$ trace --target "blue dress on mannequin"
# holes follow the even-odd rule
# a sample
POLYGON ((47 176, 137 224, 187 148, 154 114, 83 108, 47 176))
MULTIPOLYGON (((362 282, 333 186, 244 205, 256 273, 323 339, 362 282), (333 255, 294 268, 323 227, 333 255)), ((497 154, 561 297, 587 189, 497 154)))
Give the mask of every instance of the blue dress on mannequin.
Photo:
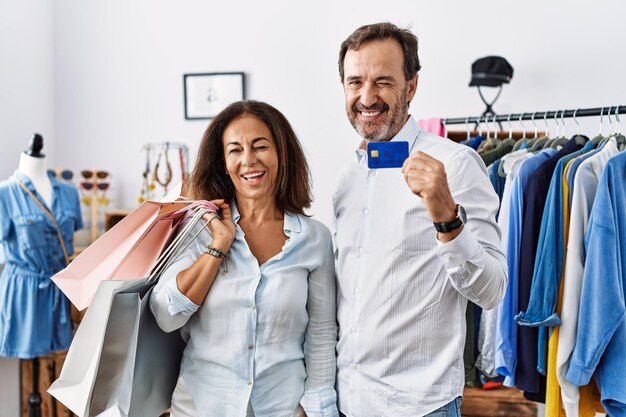
MULTIPOLYGON (((5 264, 0 276, 0 356, 14 357, 29 359, 69 348, 72 336, 69 301, 49 278, 65 267, 65 260, 54 225, 41 209, 13 178, 0 183, 0 263, 5 264)), ((58 223, 68 255, 73 253, 73 232, 83 227, 79 198, 76 188, 69 183, 61 182, 50 176, 52 188, 52 207, 48 207, 58 223)), ((13 174, 37 197, 36 189, 28 177, 17 171, 13 174)))

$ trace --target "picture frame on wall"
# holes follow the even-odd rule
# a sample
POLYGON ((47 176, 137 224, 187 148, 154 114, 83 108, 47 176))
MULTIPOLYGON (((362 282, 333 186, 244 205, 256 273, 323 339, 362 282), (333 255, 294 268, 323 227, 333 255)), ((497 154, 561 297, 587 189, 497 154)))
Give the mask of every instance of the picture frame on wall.
POLYGON ((237 101, 245 99, 245 76, 243 72, 214 72, 210 73, 189 73, 183 75, 184 87, 184 108, 186 120, 193 120, 212 119, 221 111, 230 104, 237 101))

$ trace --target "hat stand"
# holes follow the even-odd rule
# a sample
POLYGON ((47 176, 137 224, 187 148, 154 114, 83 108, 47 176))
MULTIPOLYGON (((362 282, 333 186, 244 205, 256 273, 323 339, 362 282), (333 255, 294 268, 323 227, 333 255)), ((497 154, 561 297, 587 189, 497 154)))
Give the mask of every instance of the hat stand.
MULTIPOLYGON (((481 90, 481 85, 477 86, 478 91, 481 99, 486 106, 486 107, 481 116, 490 116, 497 115, 493 109, 493 105, 497 100, 501 94, 503 85, 500 84, 498 91, 494 99, 490 103, 486 100, 481 90)), ((501 130, 502 128, 501 121, 497 121, 498 124, 501 130)), ((478 125, 477 122, 475 129, 478 125)))

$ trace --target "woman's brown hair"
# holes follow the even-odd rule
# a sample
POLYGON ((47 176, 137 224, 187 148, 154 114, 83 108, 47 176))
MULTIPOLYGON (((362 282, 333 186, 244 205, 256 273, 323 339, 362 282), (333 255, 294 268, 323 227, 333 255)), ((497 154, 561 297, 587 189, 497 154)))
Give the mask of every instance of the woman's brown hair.
POLYGON ((282 113, 267 103, 249 100, 232 103, 216 116, 206 129, 199 149, 196 163, 183 193, 189 198, 209 200, 222 198, 228 203, 235 196, 235 188, 227 172, 224 158, 223 135, 228 125, 236 119, 248 115, 258 118, 268 127, 276 143, 279 166, 274 194, 277 207, 284 212, 304 214, 304 210, 310 206, 312 200, 309 169, 301 146, 290 124, 282 113))

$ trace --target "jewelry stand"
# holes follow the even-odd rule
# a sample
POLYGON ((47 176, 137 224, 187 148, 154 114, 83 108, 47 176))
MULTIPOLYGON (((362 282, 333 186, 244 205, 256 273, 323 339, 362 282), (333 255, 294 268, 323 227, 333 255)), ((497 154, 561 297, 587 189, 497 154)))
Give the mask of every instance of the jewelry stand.
MULTIPOLYGON (((163 142, 159 143, 148 143, 143 146, 146 157, 146 164, 144 172, 142 174, 143 178, 143 182, 138 200, 140 204, 147 200, 150 200, 154 198, 156 183, 163 187, 163 195, 166 195, 168 186, 172 183, 173 172, 172 165, 169 160, 169 155, 170 151, 178 151, 178 160, 180 164, 180 180, 184 184, 188 176, 187 167, 189 162, 188 147, 184 143, 168 142, 163 142), (165 179, 161 180, 159 177, 159 172, 165 170, 165 179), (157 152, 156 161, 152 161, 151 152, 157 152)), ((177 184, 174 180, 173 184, 177 184)))

